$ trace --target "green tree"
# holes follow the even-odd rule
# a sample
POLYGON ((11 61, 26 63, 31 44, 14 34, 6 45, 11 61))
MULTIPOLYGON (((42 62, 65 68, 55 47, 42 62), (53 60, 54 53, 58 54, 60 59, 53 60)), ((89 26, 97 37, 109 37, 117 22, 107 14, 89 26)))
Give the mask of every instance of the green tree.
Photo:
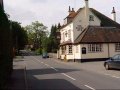
POLYGON ((50 32, 47 31, 47 27, 43 25, 43 24, 37 21, 34 22, 33 21, 31 25, 27 25, 25 28, 26 32, 27 30, 28 38, 28 43, 33 45, 34 49, 36 50, 40 48, 42 51, 42 48, 46 48, 46 46, 45 42, 47 37, 48 37, 48 33, 50 32))
POLYGON ((62 27, 60 25, 60 23, 57 25, 59 26, 53 25, 52 24, 51 31, 49 38, 49 46, 50 46, 48 50, 50 51, 48 52, 52 52, 56 53, 59 46, 59 40, 57 38, 58 28, 62 27))
POLYGON ((28 41, 28 38, 27 33, 24 29, 24 28, 21 27, 20 23, 13 21, 11 21, 12 28, 13 36, 13 44, 15 48, 19 51, 19 50, 24 49, 24 48, 28 41))

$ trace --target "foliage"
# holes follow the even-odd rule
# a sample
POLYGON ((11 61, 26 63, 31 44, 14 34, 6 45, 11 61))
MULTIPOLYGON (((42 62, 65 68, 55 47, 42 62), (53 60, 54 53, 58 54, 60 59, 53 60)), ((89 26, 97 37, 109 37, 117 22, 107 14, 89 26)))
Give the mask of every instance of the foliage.
POLYGON ((38 48, 35 52, 37 55, 41 55, 42 53, 42 48, 38 48))
POLYGON ((29 45, 33 45, 33 48, 38 51, 39 48, 43 48, 41 49, 46 48, 46 42, 48 35, 47 27, 45 26, 41 23, 37 21, 34 22, 33 21, 31 25, 27 25, 25 28, 26 32, 27 30, 28 37, 28 41, 29 45))
POLYGON ((14 47, 18 50, 24 49, 24 48, 28 41, 27 33, 24 29, 24 28, 21 27, 20 23, 13 21, 11 21, 12 28, 13 36, 13 43, 14 47))
POLYGON ((49 38, 49 40, 48 45, 49 43, 48 51, 51 52, 56 53, 59 46, 59 42, 60 42, 57 37, 57 33, 59 32, 59 29, 61 26, 59 22, 58 26, 54 25, 51 27, 51 32, 49 38))

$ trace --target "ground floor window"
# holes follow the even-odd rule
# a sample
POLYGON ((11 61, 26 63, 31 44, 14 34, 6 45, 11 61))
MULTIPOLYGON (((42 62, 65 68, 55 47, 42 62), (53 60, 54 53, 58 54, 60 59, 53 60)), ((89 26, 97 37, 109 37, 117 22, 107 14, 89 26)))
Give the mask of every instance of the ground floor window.
POLYGON ((86 54, 86 47, 82 47, 82 54, 86 54))
POLYGON ((120 43, 116 43, 115 46, 115 50, 116 52, 120 52, 120 43))
POLYGON ((68 48, 69 54, 72 54, 73 50, 72 52, 72 45, 67 46, 70 48, 68 48))
POLYGON ((101 52, 102 50, 102 44, 88 44, 88 52, 101 52))
POLYGON ((62 54, 65 54, 66 48, 66 46, 62 46, 61 48, 62 52, 62 54))

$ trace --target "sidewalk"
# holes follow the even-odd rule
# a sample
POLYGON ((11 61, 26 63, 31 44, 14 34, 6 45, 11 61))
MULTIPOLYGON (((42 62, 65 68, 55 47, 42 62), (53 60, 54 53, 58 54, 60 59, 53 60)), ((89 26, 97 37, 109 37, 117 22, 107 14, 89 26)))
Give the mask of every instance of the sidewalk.
POLYGON ((7 87, 8 87, 8 90, 26 90, 26 86, 25 81, 26 77, 25 79, 25 65, 21 63, 23 61, 22 58, 17 59, 19 58, 15 59, 14 58, 13 65, 13 72, 10 79, 9 79, 7 87))

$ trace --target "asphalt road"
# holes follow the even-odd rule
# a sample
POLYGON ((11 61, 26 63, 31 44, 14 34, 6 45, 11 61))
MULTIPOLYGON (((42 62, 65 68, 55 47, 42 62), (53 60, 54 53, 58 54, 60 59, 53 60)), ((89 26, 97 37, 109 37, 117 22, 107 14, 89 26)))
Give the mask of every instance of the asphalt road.
POLYGON ((90 63, 81 63, 83 64, 77 63, 71 63, 63 62, 56 60, 52 58, 43 59, 41 56, 24 56, 24 63, 26 66, 26 85, 28 90, 81 90, 85 89, 89 90, 106 89, 120 89, 120 72, 119 70, 115 71, 106 71, 102 66, 102 62, 100 63, 96 62, 98 63, 92 62, 94 63, 88 62, 90 63), (97 67, 100 66, 101 64, 101 67, 97 67), (117 71, 117 75, 116 73, 117 71))
POLYGON ((70 62, 72 63, 62 62, 56 59, 50 58, 44 59, 40 56, 35 56, 33 52, 28 52, 24 51, 23 55, 25 55, 23 64, 25 65, 26 69, 25 77, 26 79, 25 81, 27 89, 38 90, 76 90, 87 89, 91 90, 104 89, 120 89, 120 84, 119 86, 120 80, 120 70, 113 70, 107 71, 103 66, 103 62, 94 62, 82 63, 78 63, 70 62))

